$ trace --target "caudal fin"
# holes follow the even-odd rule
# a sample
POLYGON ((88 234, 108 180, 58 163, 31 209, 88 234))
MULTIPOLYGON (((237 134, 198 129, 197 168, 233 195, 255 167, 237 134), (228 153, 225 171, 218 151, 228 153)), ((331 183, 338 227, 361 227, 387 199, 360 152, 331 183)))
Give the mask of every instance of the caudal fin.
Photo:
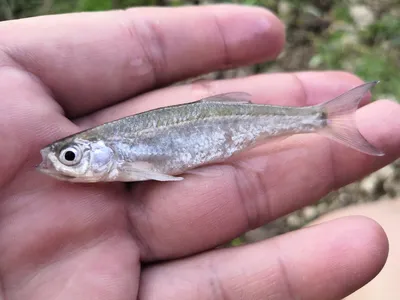
POLYGON ((355 113, 362 98, 368 91, 378 83, 378 81, 372 81, 354 88, 347 92, 329 101, 319 105, 321 109, 327 116, 327 126, 320 133, 330 138, 347 146, 368 154, 376 156, 381 156, 385 154, 373 146, 363 137, 357 128, 355 118, 355 113))

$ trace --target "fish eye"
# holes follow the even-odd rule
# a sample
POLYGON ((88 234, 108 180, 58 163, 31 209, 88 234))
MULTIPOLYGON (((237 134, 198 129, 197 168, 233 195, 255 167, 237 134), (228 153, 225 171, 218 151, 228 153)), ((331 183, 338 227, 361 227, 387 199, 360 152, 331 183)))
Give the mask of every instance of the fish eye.
POLYGON ((80 149, 79 149, 75 147, 67 147, 60 152, 59 158, 62 163, 66 165, 71 166, 76 164, 79 163, 80 160, 82 155, 80 149))

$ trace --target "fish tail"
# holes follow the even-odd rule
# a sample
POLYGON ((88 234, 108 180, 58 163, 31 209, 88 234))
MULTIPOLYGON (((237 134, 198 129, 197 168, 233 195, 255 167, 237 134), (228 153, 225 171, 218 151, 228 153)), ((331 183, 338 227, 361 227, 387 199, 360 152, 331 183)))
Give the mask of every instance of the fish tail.
POLYGON ((327 126, 322 129, 319 133, 347 146, 369 155, 380 156, 385 154, 368 142, 361 134, 356 126, 355 113, 361 100, 368 91, 378 83, 378 81, 372 81, 354 88, 347 92, 327 102, 318 105, 325 116, 327 120, 327 126))

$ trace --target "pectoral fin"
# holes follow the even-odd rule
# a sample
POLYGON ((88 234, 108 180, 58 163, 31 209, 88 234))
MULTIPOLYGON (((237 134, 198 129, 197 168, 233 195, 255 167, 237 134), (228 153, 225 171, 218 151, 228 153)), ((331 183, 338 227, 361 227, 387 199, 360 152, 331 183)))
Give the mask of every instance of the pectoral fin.
POLYGON ((162 173, 156 170, 152 164, 147 162, 126 162, 120 166, 120 173, 118 177, 122 181, 126 181, 130 182, 137 181, 153 180, 160 181, 180 181, 184 179, 183 177, 177 177, 162 173))

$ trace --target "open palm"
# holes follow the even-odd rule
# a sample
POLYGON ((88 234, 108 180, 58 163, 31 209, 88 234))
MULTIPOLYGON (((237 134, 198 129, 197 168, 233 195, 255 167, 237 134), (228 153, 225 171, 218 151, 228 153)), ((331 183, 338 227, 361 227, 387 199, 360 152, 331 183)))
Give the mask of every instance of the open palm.
POLYGON ((325 101, 361 83, 355 76, 339 72, 312 72, 259 75, 246 78, 160 88, 176 81, 214 70, 258 62, 276 57, 284 44, 284 28, 278 19, 264 9, 224 5, 193 8, 144 8, 121 11, 53 16, 0 23, 0 140, 0 274, 2 299, 75 299, 330 299, 339 299, 359 288, 377 274, 384 264, 388 249, 386 236, 379 226, 369 219, 355 217, 338 220, 254 244, 230 249, 214 249, 232 238, 314 201, 334 189, 351 182, 385 165, 399 156, 400 106, 390 101, 379 101, 361 108, 357 116, 360 129, 369 141, 387 153, 384 157, 368 156, 317 136, 293 137, 282 142, 282 149, 268 153, 263 145, 234 163, 222 165, 208 176, 188 175, 182 182, 160 182, 89 184, 74 184, 58 181, 37 172, 34 166, 40 162, 39 149, 59 138, 108 121, 156 107, 191 101, 216 93, 235 91, 252 93, 255 102, 299 106, 325 101))

